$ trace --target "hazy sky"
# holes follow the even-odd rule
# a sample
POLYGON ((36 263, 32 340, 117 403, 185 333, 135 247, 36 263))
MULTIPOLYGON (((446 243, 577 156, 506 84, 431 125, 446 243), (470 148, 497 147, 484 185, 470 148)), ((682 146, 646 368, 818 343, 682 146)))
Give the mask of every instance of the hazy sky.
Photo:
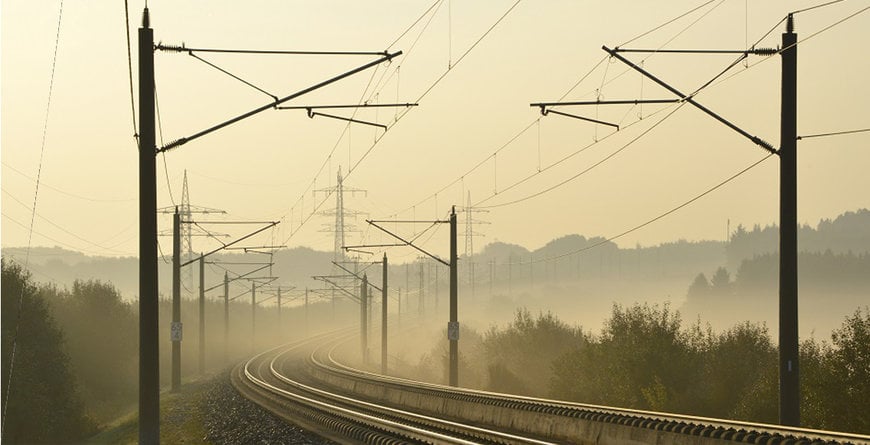
MULTIPOLYGON (((697 6, 702 1, 521 1, 472 51, 465 53, 515 2, 511 1, 292 1, 149 1, 155 40, 189 47, 304 50, 405 51, 404 56, 285 105, 415 102, 421 104, 413 110, 362 110, 356 118, 390 125, 389 131, 318 117, 310 120, 303 111, 269 111, 158 156, 158 203, 164 207, 180 201, 183 172, 187 169, 192 204, 225 209, 231 219, 283 220, 262 242, 331 250, 330 217, 309 215, 335 206, 311 190, 334 186, 337 169, 352 170, 346 184, 368 192, 346 197, 346 206, 364 212, 348 242, 383 242, 388 240, 367 229, 363 218, 442 219, 452 204, 465 205, 468 194, 479 207, 499 205, 534 195, 579 174, 631 143, 615 156, 552 191, 475 216, 490 223, 474 229, 487 237, 475 240, 477 248, 496 239, 535 248, 564 234, 614 236, 685 202, 767 155, 764 151, 688 104, 657 125, 676 106, 562 108, 566 112, 622 123, 622 131, 554 115, 543 117, 527 104, 538 101, 674 97, 617 61, 605 61, 601 45, 618 46, 697 6), (555 162, 584 148, 580 153, 550 168, 555 162)), ((133 133, 122 2, 64 2, 32 245, 59 246, 101 255, 137 255, 138 163, 133 133)), ((39 165, 60 2, 3 0, 2 9, 2 246, 25 246, 39 165)), ((802 135, 870 127, 870 61, 865 44, 870 38, 869 10, 799 44, 798 132, 802 135)), ((185 54, 160 52, 155 55, 157 90, 164 142, 180 138, 269 102, 270 98, 185 54)), ((623 247, 679 239, 724 239, 727 225, 778 222, 778 158, 772 157, 718 190, 678 212, 616 241, 623 247)), ((870 205, 870 133, 799 141, 799 221, 807 223, 870 205)), ((629 43, 624 47, 741 49, 758 40, 788 13, 821 1, 712 1, 686 17, 629 43)), ((695 98, 746 130, 778 146, 780 58, 751 56, 695 98)), ((199 55, 277 96, 285 96, 367 62, 374 57, 199 55)), ((735 56, 628 55, 679 90, 693 91, 729 64, 735 56)), ((868 6, 868 2, 852 0, 796 15, 796 29, 801 40, 868 6)), ((135 83, 136 38, 143 2, 129 2, 135 83)), ((446 229, 425 240, 439 252, 447 248, 446 229)), ((778 47, 783 23, 758 45, 778 47)), ((207 239, 196 239, 197 251, 213 246, 207 239)), ((248 228, 221 227, 221 231, 237 235, 248 228)), ((160 216, 161 231, 170 228, 171 218, 160 216)), ((167 253, 171 240, 163 236, 160 244, 167 253)))

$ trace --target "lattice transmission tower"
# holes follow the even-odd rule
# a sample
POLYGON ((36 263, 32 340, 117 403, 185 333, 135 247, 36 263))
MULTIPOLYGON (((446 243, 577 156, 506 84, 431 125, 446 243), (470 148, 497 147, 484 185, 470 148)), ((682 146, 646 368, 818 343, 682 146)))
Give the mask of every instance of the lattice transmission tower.
MULTIPOLYGON (((183 176, 182 199, 178 207, 181 220, 181 234, 183 258, 183 262, 191 262, 195 257, 192 241, 193 237, 217 237, 226 235, 213 232, 207 231, 194 224, 193 214, 226 214, 225 210, 193 205, 190 204, 190 196, 186 168, 183 176)), ((189 294, 194 288, 194 280, 193 267, 184 267, 182 271, 181 281, 189 294)), ((158 208, 158 213, 169 214, 174 213, 175 206, 158 208)))
POLYGON ((465 253, 467 276, 468 281, 473 296, 475 291, 475 265, 473 260, 474 250, 474 236, 485 236, 484 234, 474 231, 474 225, 489 224, 489 222, 473 218, 475 213, 488 213, 489 211, 484 209, 480 209, 472 207, 471 194, 469 190, 467 197, 467 205, 459 211, 465 212, 465 231, 463 235, 465 236, 465 253))
POLYGON ((315 190, 313 194, 320 193, 334 194, 336 199, 336 204, 335 208, 322 211, 319 214, 323 216, 330 216, 334 217, 334 225, 324 224, 326 228, 322 229, 321 232, 334 233, 334 257, 333 261, 342 262, 346 261, 346 255, 343 247, 345 246, 346 234, 352 232, 358 232, 356 226, 347 222, 350 219, 354 218, 363 213, 358 211, 350 209, 345 206, 345 193, 350 193, 352 197, 355 193, 360 193, 367 194, 366 190, 346 187, 343 182, 343 178, 340 166, 337 175, 337 180, 335 186, 315 190))

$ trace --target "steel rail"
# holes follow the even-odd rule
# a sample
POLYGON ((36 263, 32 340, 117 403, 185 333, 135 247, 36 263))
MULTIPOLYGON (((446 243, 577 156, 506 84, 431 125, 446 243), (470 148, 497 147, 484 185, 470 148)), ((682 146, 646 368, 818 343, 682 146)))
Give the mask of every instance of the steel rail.
MULTIPOLYGON (((425 397, 443 399, 445 405, 451 400, 477 404, 481 406, 497 406, 533 415, 550 415, 563 418, 563 422, 576 422, 581 419, 588 419, 599 422, 667 432, 682 436, 693 436, 734 443, 762 443, 775 444, 798 443, 839 443, 870 444, 870 436, 857 434, 836 432, 730 420, 593 405, 459 388, 382 375, 355 368, 339 362, 335 357, 335 351, 341 345, 337 342, 330 345, 327 355, 328 364, 320 360, 312 361, 320 370, 352 381, 354 389, 364 382, 381 387, 382 392, 398 392, 403 391, 421 394, 425 397), (760 438, 765 438, 765 442, 756 442, 760 438)), ((555 440, 573 440, 573 437, 562 437, 555 440)))
MULTIPOLYGON (((355 434, 366 436, 366 440, 380 443, 384 441, 463 444, 490 443, 526 443, 539 444, 548 443, 466 425, 387 407, 318 389, 282 375, 277 369, 276 363, 288 359, 288 355, 306 345, 305 341, 290 346, 279 347, 253 357, 237 369, 235 379, 237 385, 252 385, 260 390, 260 394, 271 393, 273 405, 277 403, 274 397, 289 401, 305 410, 318 412, 316 416, 332 418, 320 420, 330 424, 344 422, 343 430, 354 430, 355 434), (269 379, 276 378, 280 384, 269 379), (378 439, 372 440, 373 433, 378 439), (371 430, 363 433, 359 430, 371 430)), ((255 400, 260 405, 269 405, 269 401, 255 400)), ((306 417, 314 416, 309 412, 306 417)), ((340 437, 345 441, 349 437, 340 437)))

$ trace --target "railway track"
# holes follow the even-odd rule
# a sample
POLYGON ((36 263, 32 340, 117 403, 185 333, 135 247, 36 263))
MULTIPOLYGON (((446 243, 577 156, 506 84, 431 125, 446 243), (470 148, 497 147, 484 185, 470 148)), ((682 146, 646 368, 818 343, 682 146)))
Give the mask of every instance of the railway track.
POLYGON ((325 335, 266 351, 237 366, 232 375, 234 384, 241 393, 281 417, 341 443, 416 443, 455 444, 484 443, 513 444, 566 443, 599 444, 727 444, 742 443, 765 444, 870 444, 870 436, 831 432, 589 405, 455 388, 376 374, 357 369, 342 362, 337 352, 342 344, 356 338, 350 330, 325 335))

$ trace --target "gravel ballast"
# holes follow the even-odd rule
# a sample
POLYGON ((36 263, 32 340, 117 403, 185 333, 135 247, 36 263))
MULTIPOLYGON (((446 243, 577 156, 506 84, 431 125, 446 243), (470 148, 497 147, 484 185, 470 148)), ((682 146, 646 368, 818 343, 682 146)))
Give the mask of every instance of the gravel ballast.
POLYGON ((216 445, 255 444, 332 444, 335 443, 286 422, 240 395, 231 384, 228 372, 212 381, 202 400, 202 409, 206 433, 206 440, 216 445))

